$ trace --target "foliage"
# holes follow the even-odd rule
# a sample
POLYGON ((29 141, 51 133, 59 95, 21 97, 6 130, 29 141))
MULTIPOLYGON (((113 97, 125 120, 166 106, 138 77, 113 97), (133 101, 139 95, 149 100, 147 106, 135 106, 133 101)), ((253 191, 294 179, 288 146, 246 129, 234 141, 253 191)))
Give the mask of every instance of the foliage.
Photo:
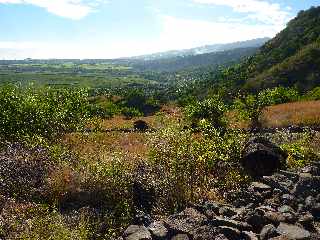
POLYGON ((88 221, 85 217, 80 216, 80 221, 75 226, 71 226, 67 224, 66 219, 64 219, 62 215, 55 211, 53 212, 46 212, 41 215, 35 216, 31 219, 29 219, 27 227, 25 227, 24 231, 19 234, 18 239, 25 240, 35 240, 39 239, 50 240, 71 240, 75 239, 80 240, 85 240, 90 239, 91 235, 92 235, 90 227, 88 221))
POLYGON ((308 101, 315 100, 320 100, 320 87, 315 87, 315 88, 309 91, 302 97, 304 101, 305 100, 310 100, 308 101))
POLYGON ((316 154, 314 150, 310 147, 313 140, 313 133, 309 131, 305 131, 300 139, 296 141, 290 143, 286 143, 282 145, 282 147, 288 154, 287 163, 287 167, 295 169, 304 167, 305 166, 313 161, 319 161, 320 159, 319 155, 316 154))
POLYGON ((158 211, 172 212, 178 209, 185 207, 188 202, 196 202, 205 198, 216 198, 215 192, 225 190, 225 187, 230 187, 228 191, 235 189, 246 181, 246 177, 237 178, 237 180, 225 177, 231 172, 240 172, 238 163, 240 156, 241 148, 246 138, 245 135, 238 132, 229 132, 222 134, 210 125, 206 124, 201 126, 203 133, 197 136, 191 133, 191 131, 183 130, 178 126, 172 125, 156 133, 152 134, 150 139, 151 149, 150 163, 154 171, 154 179, 158 182, 156 191, 157 207, 158 211))
POLYGON ((309 90, 319 84, 319 36, 320 32, 319 21, 319 15, 320 7, 313 7, 306 11, 301 11, 296 18, 292 19, 288 24, 286 28, 275 37, 262 46, 256 54, 237 64, 218 72, 214 80, 215 81, 228 86, 230 90, 245 89, 251 92, 255 92, 259 90, 278 86, 291 87, 296 87, 300 90, 309 90))
POLYGON ((251 121, 251 128, 261 128, 261 116, 265 107, 289 102, 295 101, 299 99, 299 93, 295 89, 291 88, 277 87, 278 88, 268 89, 264 90, 255 95, 251 94, 243 97, 237 98, 234 102, 234 107, 238 112, 240 119, 249 120, 251 121))
POLYGON ((259 92, 258 97, 260 102, 267 106, 270 106, 280 104, 297 101, 299 100, 299 92, 295 89, 293 88, 277 87, 276 88, 263 90, 264 91, 259 92))
POLYGON ((7 86, 0 89, 0 104, 1 108, 0 115, 0 120, 1 124, 0 131, 0 138, 7 140, 21 140, 41 138, 51 139, 63 133, 77 130, 81 128, 85 122, 87 115, 87 109, 86 92, 82 90, 55 90, 48 88, 40 89, 17 87, 19 86, 7 86))
POLYGON ((224 128, 226 125, 226 120, 224 114, 226 110, 226 107, 224 103, 219 97, 220 96, 214 96, 214 97, 207 99, 203 101, 197 102, 193 104, 188 105, 185 109, 185 116, 188 121, 198 126, 201 121, 206 121, 216 128, 224 128))
POLYGON ((111 118, 116 115, 120 113, 121 113, 121 108, 111 100, 106 100, 96 103, 91 103, 89 106, 89 112, 90 116, 92 116, 104 118, 111 118))
POLYGON ((136 108, 122 107, 121 112, 127 119, 130 119, 134 117, 139 117, 144 115, 137 109, 136 108))

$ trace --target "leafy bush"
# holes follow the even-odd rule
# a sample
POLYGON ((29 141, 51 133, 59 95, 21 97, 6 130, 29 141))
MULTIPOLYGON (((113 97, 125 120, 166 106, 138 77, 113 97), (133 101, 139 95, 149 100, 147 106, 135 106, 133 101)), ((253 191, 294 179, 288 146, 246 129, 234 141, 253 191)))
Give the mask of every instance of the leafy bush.
POLYGON ((305 131, 302 136, 298 140, 291 142, 284 143, 281 147, 288 153, 287 163, 287 167, 290 168, 296 169, 297 168, 301 168, 305 166, 314 161, 319 161, 320 159, 320 158, 310 146, 312 145, 311 143, 313 140, 313 135, 310 131, 305 131))
POLYGON ((223 194, 225 190, 231 191, 238 188, 246 179, 239 166, 240 152, 246 138, 244 134, 232 131, 221 134, 218 130, 207 124, 201 127, 203 132, 199 135, 195 135, 190 131, 183 130, 178 126, 173 125, 159 131, 151 135, 150 140, 151 147, 150 158, 150 164, 153 169, 153 175, 152 179, 156 182, 156 195, 155 199, 157 199, 156 208, 159 212, 173 212, 182 208, 189 202, 196 202, 202 199, 215 198, 219 195, 223 194), (231 173, 240 177, 233 180, 231 173))
POLYGON ((305 94, 303 97, 304 100, 320 100, 320 87, 317 87, 313 89, 305 94))
POLYGON ((105 118, 111 118, 121 112, 121 108, 116 104, 111 101, 107 101, 109 100, 97 103, 93 103, 89 105, 89 112, 91 116, 93 116, 105 118))
POLYGON ((277 88, 269 89, 262 91, 258 94, 258 98, 259 100, 263 105, 268 106, 285 103, 297 101, 299 100, 299 93, 296 89, 292 88, 276 87, 277 88))
POLYGON ((290 88, 276 87, 278 88, 264 90, 255 95, 250 94, 241 98, 236 99, 234 102, 234 107, 238 112, 240 119, 250 120, 251 124, 251 128, 260 128, 261 126, 260 118, 263 112, 263 109, 268 106, 285 103, 299 100, 299 94, 294 88, 290 88))
POLYGON ((130 119, 134 117, 139 117, 143 115, 139 110, 135 108, 124 107, 121 109, 121 113, 128 119, 130 119))
POLYGON ((144 92, 140 90, 131 90, 126 92, 120 104, 120 105, 125 109, 121 110, 125 112, 128 109, 134 109, 146 115, 153 113, 158 110, 159 110, 159 102, 152 98, 148 98, 144 92))
POLYGON ((0 104, 1 108, 0 115, 0 121, 1 125, 0 130, 0 137, 6 140, 12 141, 19 140, 34 139, 39 137, 51 139, 56 136, 65 132, 77 130, 82 126, 87 116, 87 109, 86 92, 82 90, 54 90, 49 88, 39 89, 24 88, 15 86, 7 86, 0 89, 0 104))
POLYGON ((224 115, 225 111, 226 111, 226 107, 223 101, 217 96, 215 96, 215 97, 207 99, 206 100, 189 105, 185 108, 185 116, 188 121, 197 126, 199 125, 200 121, 207 121, 216 128, 224 128, 226 125, 226 119, 224 115))

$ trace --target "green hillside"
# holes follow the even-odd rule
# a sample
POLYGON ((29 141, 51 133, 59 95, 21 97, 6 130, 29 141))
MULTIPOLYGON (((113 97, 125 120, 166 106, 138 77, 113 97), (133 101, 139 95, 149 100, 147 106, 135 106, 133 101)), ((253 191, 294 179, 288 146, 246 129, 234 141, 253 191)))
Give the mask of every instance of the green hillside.
POLYGON ((222 80, 227 84, 232 85, 236 88, 244 87, 244 89, 254 91, 268 87, 274 87, 279 85, 292 86, 296 86, 302 90, 306 90, 316 86, 319 81, 318 73, 319 59, 320 25, 320 7, 313 7, 306 11, 301 11, 298 16, 289 22, 286 28, 260 48, 259 52, 249 58, 239 65, 232 66, 222 74, 222 80))

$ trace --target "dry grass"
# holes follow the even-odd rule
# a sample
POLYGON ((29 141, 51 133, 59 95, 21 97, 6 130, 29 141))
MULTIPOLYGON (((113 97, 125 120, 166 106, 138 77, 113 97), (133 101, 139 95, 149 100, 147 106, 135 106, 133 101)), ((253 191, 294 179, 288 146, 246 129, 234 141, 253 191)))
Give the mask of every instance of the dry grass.
POLYGON ((133 132, 129 133, 117 132, 109 132, 107 133, 91 133, 87 134, 79 133, 75 133, 66 135, 64 139, 64 143, 69 146, 71 150, 79 154, 80 156, 91 159, 94 156, 100 158, 100 159, 107 158, 115 153, 122 153, 133 159, 143 159, 147 154, 146 137, 144 133, 133 132))
POLYGON ((298 102, 283 104, 278 105, 269 107, 266 108, 263 114, 262 121, 264 127, 285 127, 291 125, 305 126, 308 125, 320 125, 320 101, 304 101, 302 102, 298 102))
MULTIPOLYGON (((282 104, 277 105, 268 107, 264 110, 262 117, 261 116, 262 127, 271 128, 277 128, 286 127, 291 125, 300 126, 316 126, 320 124, 320 101, 300 101, 302 102, 297 102, 282 104)), ((243 120, 237 120, 237 111, 231 111, 227 113, 227 117, 230 123, 230 127, 236 129, 248 129, 251 122, 243 120)))

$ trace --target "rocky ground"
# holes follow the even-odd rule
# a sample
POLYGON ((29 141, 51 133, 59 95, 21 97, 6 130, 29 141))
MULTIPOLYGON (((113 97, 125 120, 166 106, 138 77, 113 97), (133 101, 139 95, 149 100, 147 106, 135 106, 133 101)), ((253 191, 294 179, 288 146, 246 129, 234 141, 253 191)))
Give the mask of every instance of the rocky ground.
MULTIPOLYGON (((138 217, 135 225, 130 225, 119 239, 124 240, 209 240, 252 240, 259 239, 264 240, 268 239, 279 240, 295 239, 299 240, 320 239, 320 163, 316 162, 305 168, 295 172, 279 170, 267 176, 260 176, 256 178, 256 182, 252 182, 248 188, 241 190, 233 197, 234 200, 229 204, 224 204, 208 201, 198 205, 192 205, 181 212, 160 221, 155 221, 146 215, 142 215, 138 217)), ((247 150, 249 161, 254 155, 257 160, 261 152, 264 157, 272 157, 275 161, 275 154, 282 158, 281 153, 271 145, 265 142, 259 143, 252 141, 247 150)), ((264 158, 262 162, 266 162, 264 158)))

